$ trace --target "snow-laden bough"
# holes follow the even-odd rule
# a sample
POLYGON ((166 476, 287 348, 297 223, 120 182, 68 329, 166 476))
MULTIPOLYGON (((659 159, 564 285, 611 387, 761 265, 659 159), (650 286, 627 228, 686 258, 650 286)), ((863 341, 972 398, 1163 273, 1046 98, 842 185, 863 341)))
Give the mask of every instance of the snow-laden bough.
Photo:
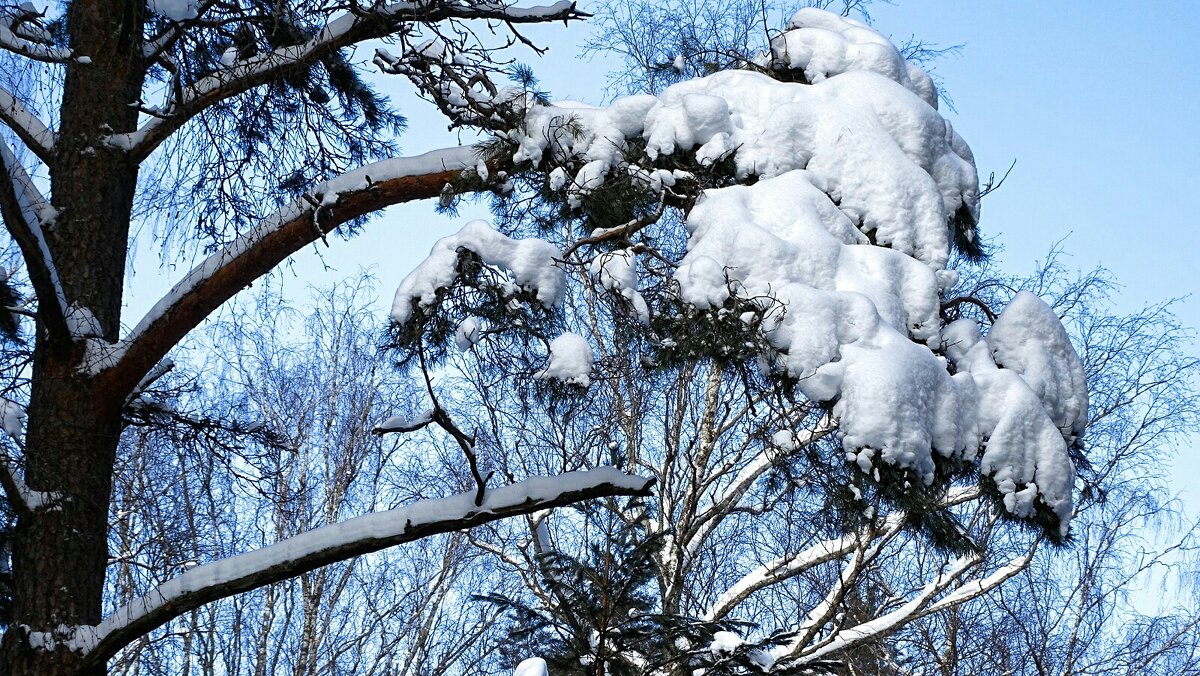
MULTIPOLYGON (((971 150, 937 109, 936 92, 927 74, 905 60, 887 39, 862 24, 819 10, 805 9, 757 61, 759 69, 721 72, 670 86, 658 96, 628 96, 601 108, 574 103, 530 106, 519 129, 506 133, 514 164, 546 172, 546 187, 575 208, 615 178, 642 177, 648 191, 679 190, 687 174, 666 168, 681 159, 700 167, 724 166, 733 185, 707 189, 686 214, 687 246, 673 273, 673 294, 692 308, 719 311, 735 308, 737 299, 770 297, 779 309, 762 319, 765 369, 793 380, 805 397, 829 405, 849 460, 878 479, 880 462, 930 485, 945 467, 977 463, 983 481, 1014 518, 1047 517, 1055 538, 1068 534, 1075 469, 1068 450, 1080 442, 1087 420, 1088 395, 1082 365, 1053 309, 1033 294, 1018 293, 988 332, 974 320, 946 321, 941 306, 959 275, 946 268, 954 248, 977 255, 979 183, 971 150)), ((439 284, 450 284, 454 262, 450 247, 470 249, 547 304, 565 296, 560 254, 541 242, 481 236, 481 225, 471 224, 459 235, 439 243, 430 259, 401 285, 392 317, 403 325, 413 304, 431 303, 439 284)), ((641 322, 654 313, 654 301, 639 288, 631 248, 591 256, 590 272, 604 287, 636 303, 641 322)), ((560 350, 538 377, 554 376, 560 350)))

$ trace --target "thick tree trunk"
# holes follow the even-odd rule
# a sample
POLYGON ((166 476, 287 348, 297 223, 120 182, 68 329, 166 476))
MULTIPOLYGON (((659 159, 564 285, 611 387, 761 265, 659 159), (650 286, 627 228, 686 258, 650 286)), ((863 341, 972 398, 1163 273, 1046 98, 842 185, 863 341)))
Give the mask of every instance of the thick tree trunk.
MULTIPOLYGON (((48 335, 41 321, 36 342, 26 441, 26 483, 50 503, 21 516, 15 532, 13 549, 14 621, 0 654, 0 673, 16 676, 102 675, 104 667, 81 673, 75 666, 81 656, 71 651, 68 641, 73 627, 100 622, 107 555, 107 525, 114 459, 120 431, 124 393, 85 373, 86 335, 110 342, 118 337, 127 241, 138 168, 120 150, 105 146, 106 135, 134 130, 137 120, 136 102, 142 85, 141 40, 145 5, 137 0, 78 0, 70 5, 68 26, 73 54, 89 57, 90 63, 70 63, 67 68, 58 140, 51 165, 51 200, 59 216, 45 234, 69 308, 67 323, 80 328, 71 335, 48 335)), ((39 298, 39 312, 58 311, 50 298, 39 298)))

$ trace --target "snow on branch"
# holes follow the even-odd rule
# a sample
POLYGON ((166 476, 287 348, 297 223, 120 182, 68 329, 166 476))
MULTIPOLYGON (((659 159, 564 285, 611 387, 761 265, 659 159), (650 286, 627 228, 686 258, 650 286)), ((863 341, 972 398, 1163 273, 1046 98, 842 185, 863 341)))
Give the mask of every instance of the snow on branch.
MULTIPOLYGON (((763 449, 745 466, 739 472, 730 485, 725 488, 696 518, 697 532, 690 541, 687 547, 688 557, 696 557, 698 549, 706 539, 708 534, 719 524, 721 516, 728 513, 746 494, 758 479, 773 466, 782 451, 770 447, 763 449)), ((789 443, 793 450, 816 442, 837 430, 836 421, 828 417, 824 417, 813 430, 806 430, 793 435, 789 443)))
MULTIPOLYGON (((817 566, 842 557, 881 538, 890 539, 905 523, 906 515, 902 512, 895 512, 887 516, 879 525, 868 531, 862 531, 820 541, 795 554, 776 558, 747 573, 718 597, 705 616, 708 621, 723 619, 753 593, 805 572, 817 566)), ((982 493, 978 487, 955 488, 942 499, 942 504, 947 507, 958 505, 980 498, 982 493)), ((942 601, 947 601, 952 597, 948 596, 942 601)), ((962 602, 971 596, 957 601, 962 602)))
POLYGON ((610 467, 546 477, 537 477, 489 491, 483 504, 476 508, 474 491, 445 498, 425 500, 390 510, 369 514, 305 533, 264 548, 194 568, 162 584, 144 596, 114 611, 97 626, 78 627, 70 643, 72 649, 85 654, 83 666, 101 665, 136 638, 203 604, 287 579, 338 561, 439 534, 462 530, 512 516, 528 514, 597 497, 647 494, 654 480, 631 475, 610 467))
POLYGON ((186 334, 229 298, 296 252, 346 222, 391 205, 414 200, 435 197, 465 169, 476 167, 480 161, 474 146, 438 150, 412 157, 393 158, 370 164, 327 181, 308 194, 283 207, 226 247, 195 267, 154 305, 125 339, 96 353, 88 366, 94 374, 107 371, 123 391, 131 388, 186 334))
POLYGON ((46 127, 44 123, 7 89, 0 87, 0 121, 10 128, 35 155, 44 162, 48 163, 56 140, 56 135, 46 127))
POLYGON ((37 22, 42 18, 42 14, 34 10, 30 3, 22 3, 15 6, 11 5, 0 7, 0 48, 24 57, 43 62, 61 63, 69 61, 72 57, 71 50, 54 47, 50 34, 37 22))
POLYGON ((380 38, 396 33, 405 22, 433 23, 452 19, 501 21, 509 24, 566 21, 585 17, 570 0, 563 0, 552 5, 523 8, 512 7, 498 2, 400 2, 389 4, 380 3, 371 9, 349 12, 332 21, 317 35, 303 44, 281 48, 237 62, 184 88, 181 99, 172 101, 168 107, 133 133, 114 135, 108 140, 113 146, 127 148, 136 162, 144 159, 168 137, 196 115, 210 106, 273 80, 282 73, 314 62, 345 47, 367 40, 380 38))
MULTIPOLYGON (((719 596, 704 618, 707 622, 722 619, 754 592, 795 576, 818 565, 840 558, 863 544, 864 536, 859 532, 836 538, 822 540, 794 555, 776 558, 750 572, 719 596)), ((890 516, 884 529, 889 530, 904 520, 899 514, 890 516)))
POLYGON ((38 314, 52 335, 70 335, 67 325, 67 302, 57 270, 43 232, 43 227, 53 221, 56 215, 54 208, 46 201, 7 144, 0 140, 0 213, 9 233, 19 246, 38 300, 38 314))

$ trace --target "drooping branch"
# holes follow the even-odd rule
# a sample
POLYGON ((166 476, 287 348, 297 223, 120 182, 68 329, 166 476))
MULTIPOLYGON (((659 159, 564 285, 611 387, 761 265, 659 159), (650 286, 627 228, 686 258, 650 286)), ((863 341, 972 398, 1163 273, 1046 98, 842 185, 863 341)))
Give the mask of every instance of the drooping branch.
POLYGON ((262 549, 198 567, 160 585, 146 595, 116 610, 98 626, 78 627, 71 648, 85 654, 82 667, 102 665, 126 645, 172 619, 212 601, 282 581, 332 563, 434 535, 463 530, 508 517, 527 514, 598 497, 626 495, 647 495, 653 480, 626 474, 611 467, 548 477, 537 477, 487 492, 483 506, 474 505, 475 492, 439 499, 421 501, 407 506, 363 516, 298 535, 262 549))
POLYGON ((538 23, 575 20, 587 17, 569 0, 563 0, 552 5, 526 8, 507 7, 500 3, 442 3, 398 2, 367 11, 349 12, 332 21, 316 36, 303 44, 281 48, 234 64, 200 80, 182 91, 182 97, 135 132, 110 136, 112 145, 127 148, 135 162, 143 160, 167 138, 202 111, 215 104, 274 80, 283 75, 309 66, 345 47, 364 41, 393 35, 406 23, 433 23, 452 19, 467 20, 494 20, 512 23, 538 23))
POLYGON ((178 341, 233 295, 280 264, 288 257, 347 222, 391 205, 439 196, 446 185, 453 182, 463 170, 479 164, 476 148, 469 146, 434 151, 415 157, 389 159, 369 165, 328 181, 309 194, 284 207, 232 243, 195 267, 144 316, 128 337, 99 356, 89 367, 96 373, 104 372, 118 392, 128 392, 178 341))
POLYGON ((6 143, 0 141, 0 214, 9 233, 19 246, 38 301, 38 315, 52 336, 69 336, 66 320, 67 301, 52 257, 43 233, 43 225, 53 217, 53 209, 37 189, 6 143))
POLYGON ((54 133, 47 128, 43 122, 7 89, 0 87, 0 121, 10 128, 33 153, 43 162, 49 164, 56 138, 54 133))

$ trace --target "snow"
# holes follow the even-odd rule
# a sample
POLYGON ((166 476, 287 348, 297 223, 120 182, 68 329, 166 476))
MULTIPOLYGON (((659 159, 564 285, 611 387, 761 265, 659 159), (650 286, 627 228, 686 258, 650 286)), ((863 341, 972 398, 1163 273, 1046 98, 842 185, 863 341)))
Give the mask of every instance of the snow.
POLYGON ((814 8, 803 8, 790 19, 787 30, 772 39, 769 54, 763 54, 757 60, 758 65, 774 69, 803 70, 806 80, 814 83, 823 81, 837 75, 857 71, 871 72, 889 79, 905 87, 922 98, 929 105, 936 108, 937 101, 936 90, 929 76, 913 64, 909 64, 889 40, 868 26, 852 19, 814 8))
POLYGON ((2 424, 4 432, 15 441, 20 442, 23 434, 26 417, 26 413, 23 407, 16 403, 6 398, 0 398, 0 424, 2 424))
MULTIPOLYGON (((971 320, 942 325, 940 302, 959 276, 948 268, 953 228, 978 219, 978 179, 971 150, 935 108, 936 96, 926 74, 905 62, 887 39, 861 23, 809 8, 793 16, 791 29, 774 39, 766 67, 803 69, 810 84, 780 81, 754 71, 727 71, 669 86, 660 96, 626 96, 603 108, 570 102, 528 108, 522 127, 506 135, 515 144, 513 162, 529 162, 548 171, 547 184, 572 206, 613 176, 632 176, 651 193, 669 189, 686 174, 652 166, 666 156, 689 154, 702 165, 731 157, 735 177, 749 184, 706 190, 686 217, 687 249, 672 276, 680 300, 699 308, 724 310, 734 296, 764 309, 763 331, 770 348, 760 367, 796 379, 801 392, 812 401, 829 403, 848 460, 878 480, 879 462, 908 471, 907 481, 932 483, 940 463, 978 462, 1012 515, 1029 518, 1042 505, 1058 516, 1064 534, 1070 519, 1074 468, 1066 449, 1081 436, 1088 417, 1084 369, 1052 309, 1031 294, 1017 294, 987 335, 971 320)), ((564 295, 565 275, 555 264, 559 250, 541 240, 514 240, 477 221, 437 244, 429 257, 399 286, 391 317, 401 325, 454 280, 459 249, 469 249, 551 307, 564 295)), ((649 307, 640 290, 636 248, 596 253, 587 270, 600 287, 629 301, 642 323, 649 320, 649 307)), ((534 376, 588 386, 595 360, 585 338, 567 333, 551 342, 548 365, 534 376)), ((468 348, 478 327, 464 324, 454 338, 468 348)), ((786 449, 792 441, 776 434, 774 447, 786 449)))
POLYGON ((554 378, 568 384, 577 385, 585 388, 590 385, 594 362, 593 350, 584 337, 568 332, 555 338, 549 345, 549 361, 544 369, 535 374, 536 379, 554 378))
POLYGON ((45 28, 31 21, 41 15, 30 3, 22 3, 16 6, 10 5, 0 6, 0 48, 36 60, 48 62, 67 62, 71 57, 71 50, 54 48, 52 37, 45 28))
POLYGON ((522 661, 514 670, 513 676, 549 676, 549 672, 547 664, 545 660, 538 657, 534 657, 522 661))
POLYGON ((734 632, 724 631, 716 631, 708 649, 715 657, 731 655, 746 642, 734 632))
POLYGON ((116 610, 98 625, 79 627, 70 641, 71 648, 85 653, 95 649, 107 637, 148 616, 169 616, 173 608, 211 589, 236 587, 279 567, 315 557, 323 552, 338 551, 361 543, 396 540, 415 527, 442 523, 453 524, 471 516, 549 502, 565 495, 603 486, 613 486, 625 491, 644 491, 652 481, 609 467, 572 472, 550 477, 532 477, 514 484, 488 490, 481 505, 475 506, 475 491, 443 498, 424 500, 397 508, 365 515, 303 533, 267 547, 193 568, 159 585, 144 596, 116 610))
POLYGON ((435 414, 434 409, 429 409, 415 416, 401 416, 399 415, 391 416, 374 428, 373 433, 380 434, 391 432, 405 432, 414 431, 426 426, 432 421, 435 414))
MULTIPOLYGON (((1064 533, 1070 518, 1074 469, 1066 448, 1082 434, 1088 416, 1084 371, 1062 325, 1049 307, 1031 294, 1017 294, 984 341, 977 325, 942 325, 939 305, 959 276, 949 269, 953 224, 978 219, 978 179, 971 150, 936 108, 936 93, 928 76, 905 60, 886 38, 859 22, 811 8, 799 11, 759 63, 767 68, 802 70, 811 85, 777 80, 756 71, 726 71, 672 85, 661 94, 624 97, 603 108, 569 103, 531 107, 519 132, 508 135, 517 144, 512 160, 546 166, 549 189, 562 191, 571 206, 615 175, 638 175, 654 191, 673 184, 673 177, 653 183, 663 170, 637 165, 636 143, 645 144, 645 164, 686 153, 704 165, 732 157, 735 177, 750 183, 705 191, 687 217, 688 247, 674 274, 680 299, 699 308, 724 308, 731 298, 771 299, 763 329, 771 346, 765 368, 798 379, 800 390, 813 401, 830 402, 849 460, 876 478, 878 462, 905 469, 918 481, 932 483, 940 462, 975 461, 995 483, 1010 514, 1028 518, 1040 504, 1059 516, 1064 533)), ((600 286, 642 307, 635 256, 627 249, 597 255, 589 269, 600 286)), ((787 448, 787 440, 779 436, 774 446, 787 448)))
POLYGON ((809 204, 818 197, 841 208, 811 207, 841 212, 835 235, 850 243, 866 243, 865 233, 873 232, 875 241, 938 269, 948 260, 948 218, 962 206, 973 215, 978 214, 977 177, 970 154, 951 126, 938 112, 899 84, 870 71, 855 71, 808 86, 776 81, 763 74, 746 71, 727 71, 670 86, 659 98, 644 95, 621 98, 605 109, 573 106, 535 106, 527 115, 513 160, 540 162, 546 150, 558 166, 571 157, 579 167, 572 176, 553 179, 551 185, 564 184, 572 204, 593 190, 624 163, 629 139, 642 138, 650 159, 679 152, 694 152, 698 160, 709 163, 732 153, 738 178, 769 178, 805 168, 803 179, 811 184, 809 204), (569 130, 568 120, 582 129, 569 130))
POLYGON ((482 324, 480 319, 476 317, 468 317, 460 323, 455 332, 454 339, 457 348, 463 352, 467 352, 482 339, 482 324))
MULTIPOLYGON (((87 365, 91 372, 97 373, 117 363, 131 344, 137 341, 189 295, 208 282, 217 272, 242 257, 251 255, 259 245, 278 229, 313 210, 311 204, 303 199, 298 199, 276 211, 222 250, 211 255, 195 267, 155 304, 122 341, 99 352, 87 365)), ((391 158, 373 163, 334 178, 316 187, 312 192, 323 199, 331 195, 337 196, 368 189, 371 184, 411 176, 472 167, 478 159, 476 148, 469 146, 437 150, 415 156, 391 158)))
POLYGON ((534 292, 538 300, 548 307, 556 305, 562 297, 565 282, 563 273, 554 263, 562 255, 558 248, 540 239, 512 239, 496 231, 484 221, 476 220, 470 222, 459 232, 438 241, 427 258, 403 280, 397 289, 391 312, 392 319, 399 325, 407 324, 416 306, 430 306, 437 300, 437 291, 451 285, 457 275, 457 263, 460 249, 466 249, 477 254, 485 264, 501 268, 509 273, 517 285, 534 292))
POLYGON ((0 86, 0 118, 29 143, 41 154, 49 152, 53 147, 56 141, 56 134, 49 130, 43 122, 19 100, 4 88, 0 86))
MULTIPOLYGON (((53 258, 43 232, 43 226, 51 226, 58 213, 46 200, 5 142, 0 141, 0 161, 13 182, 13 189, 29 234, 36 240, 41 257, 41 264, 46 270, 61 312, 65 316, 68 311, 65 295, 53 258)), ((19 227, 16 222, 9 227, 19 227)))
POLYGON ((1063 326, 1051 308, 1034 294, 1022 291, 1016 295, 998 318, 986 339, 997 364, 1017 372, 1038 396, 1054 424, 1067 435, 1081 435, 1088 419, 1088 396, 1086 379, 1081 362, 1063 326))
POLYGON ((601 286, 623 297, 630 302, 640 321, 644 324, 649 324, 650 318, 649 308, 644 298, 638 291, 637 259, 633 253, 625 249, 602 253, 592 260, 590 270, 601 286))

